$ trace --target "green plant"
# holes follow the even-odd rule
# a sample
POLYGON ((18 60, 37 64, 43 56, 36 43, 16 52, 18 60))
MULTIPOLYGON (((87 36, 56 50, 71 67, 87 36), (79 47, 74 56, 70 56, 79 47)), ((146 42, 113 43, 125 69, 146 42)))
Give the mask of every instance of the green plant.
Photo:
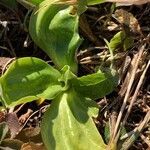
POLYGON ((10 108, 20 104, 36 100, 40 98, 49 100, 53 100, 50 107, 47 110, 44 115, 41 126, 41 132, 44 143, 47 149, 70 150, 82 150, 87 149, 96 150, 105 149, 106 146, 95 125, 92 118, 97 116, 99 108, 94 100, 104 96, 112 91, 116 85, 116 77, 113 75, 111 70, 104 72, 99 71, 93 74, 87 75, 88 76, 77 77, 77 73, 78 69, 76 59, 76 51, 80 45, 82 40, 80 38, 78 32, 79 15, 85 10, 86 6, 85 2, 81 2, 70 5, 57 1, 51 1, 45 0, 36 7, 33 12, 30 19, 29 30, 31 36, 34 41, 42 50, 46 52, 53 61, 56 68, 52 67, 42 60, 37 58, 32 57, 20 58, 11 63, 8 69, 0 79, 0 98, 5 107, 10 108))

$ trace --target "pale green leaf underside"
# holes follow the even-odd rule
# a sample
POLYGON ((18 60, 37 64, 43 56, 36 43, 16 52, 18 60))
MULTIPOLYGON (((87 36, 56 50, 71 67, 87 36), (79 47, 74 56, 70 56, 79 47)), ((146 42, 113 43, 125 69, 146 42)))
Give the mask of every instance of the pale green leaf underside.
POLYGON ((56 66, 60 69, 66 65, 70 65, 72 72, 77 72, 77 63, 75 59, 75 53, 81 42, 81 40, 78 33, 78 24, 79 16, 76 14, 72 15, 70 14, 73 8, 72 6, 69 6, 57 4, 48 4, 47 5, 45 1, 39 5, 40 6, 36 8, 32 14, 30 19, 29 30, 31 36, 34 41, 42 50, 46 52, 53 61, 56 66))
POLYGON ((76 91, 86 97, 90 98, 94 100, 102 97, 110 93, 114 90, 114 88, 117 84, 116 79, 117 78, 110 73, 108 72, 106 73, 98 72, 96 73, 84 76, 78 78, 77 81, 74 82, 75 88, 76 91))
POLYGON ((68 92, 62 94, 54 100, 44 115, 44 116, 41 129, 42 129, 42 135, 44 143, 48 150, 88 150, 105 150, 105 145, 93 121, 90 115, 90 118, 88 114, 89 109, 98 109, 93 107, 93 103, 88 102, 88 105, 84 103, 86 103, 86 99, 80 95, 77 94, 73 91, 66 91, 68 92))
POLYGON ((46 99, 50 99, 55 97, 60 93, 62 88, 59 82, 58 83, 58 79, 61 75, 58 71, 43 61, 37 58, 30 57, 26 57, 24 58, 18 59, 11 64, 8 69, 5 73, 0 79, 0 94, 1 98, 5 104, 5 105, 11 107, 9 106, 15 105, 37 99, 42 98, 46 99))

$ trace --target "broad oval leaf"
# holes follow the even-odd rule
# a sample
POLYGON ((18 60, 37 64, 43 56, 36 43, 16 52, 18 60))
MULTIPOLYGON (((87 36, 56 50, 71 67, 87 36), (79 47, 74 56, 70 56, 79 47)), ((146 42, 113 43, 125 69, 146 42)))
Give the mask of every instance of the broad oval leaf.
POLYGON ((53 60, 54 64, 60 69, 66 65, 70 65, 72 72, 77 72, 77 63, 75 59, 75 56, 76 50, 79 46, 81 42, 81 40, 78 33, 78 25, 79 17, 76 12, 75 15, 73 11, 73 6, 70 6, 53 3, 49 3, 49 4, 45 1, 38 6, 33 12, 31 16, 29 27, 29 31, 31 36, 34 41, 41 49, 47 53, 49 57, 53 60))
POLYGON ((95 100, 104 96, 108 94, 113 91, 117 84, 117 77, 112 75, 110 72, 104 73, 100 72, 96 72, 98 73, 95 73, 88 75, 77 78, 77 81, 74 82, 74 87, 76 91, 84 96, 92 99, 95 100))
POLYGON ((25 57, 27 58, 22 58, 18 59, 11 64, 8 69, 5 73, 0 79, 0 96, 2 100, 7 107, 15 106, 16 105, 34 100, 41 98, 47 99, 51 99, 58 95, 58 93, 60 93, 62 88, 59 82, 58 83, 58 79, 61 75, 58 71, 43 61, 37 58, 29 57, 25 57))
POLYGON ((43 140, 45 145, 48 150, 79 150, 105 150, 106 148, 102 138, 99 133, 90 115, 90 117, 89 118, 88 111, 90 109, 96 109, 93 107, 93 103, 88 102, 88 106, 85 98, 71 90, 72 91, 66 91, 68 92, 62 94, 53 101, 50 107, 46 112, 42 121, 41 132, 43 140))

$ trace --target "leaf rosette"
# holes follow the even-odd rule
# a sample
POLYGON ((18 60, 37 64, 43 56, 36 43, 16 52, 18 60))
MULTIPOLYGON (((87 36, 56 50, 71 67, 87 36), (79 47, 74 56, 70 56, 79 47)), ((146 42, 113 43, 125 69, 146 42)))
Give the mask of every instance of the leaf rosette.
MULTIPOLYGON (((27 57, 18 59, 11 63, 8 69, 0 78, 0 100, 7 108, 35 100, 42 99, 52 100, 51 106, 47 110, 44 115, 41 126, 41 132, 44 143, 47 149, 66 150, 99 150, 106 149, 106 146, 91 117, 97 117, 99 109, 95 101, 93 101, 113 91, 114 87, 116 86, 115 77, 109 72, 99 72, 89 75, 81 77, 76 77, 77 69, 77 63, 75 57, 76 51, 81 42, 78 32, 79 13, 76 10, 73 14, 74 6, 71 6, 53 3, 46 4, 47 0, 41 3, 36 7, 31 16, 29 28, 30 34, 34 41, 42 50, 46 52, 53 61, 57 69, 51 66, 39 58, 27 57)), ((82 13, 83 9, 79 8, 82 13)))

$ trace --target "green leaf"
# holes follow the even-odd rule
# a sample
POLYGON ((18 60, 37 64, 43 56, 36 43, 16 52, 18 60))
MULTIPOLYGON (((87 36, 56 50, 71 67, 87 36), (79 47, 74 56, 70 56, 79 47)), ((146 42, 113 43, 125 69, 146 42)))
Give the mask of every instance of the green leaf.
POLYGON ((75 90, 80 93, 84 96, 90 98, 94 100, 104 96, 108 94, 113 91, 115 87, 117 84, 117 77, 112 75, 110 72, 102 73, 103 72, 98 72, 96 73, 84 76, 78 78, 78 80, 73 83, 74 85, 75 90))
POLYGON ((45 0, 26 0, 29 2, 35 5, 37 5, 44 1, 45 0))
POLYGON ((43 61, 37 58, 29 57, 25 57, 27 58, 22 58, 15 61, 10 65, 8 69, 5 73, 0 79, 0 94, 1 98, 6 106, 9 107, 17 105, 21 103, 23 103, 27 102, 41 98, 47 99, 51 99, 58 95, 58 93, 60 93, 62 88, 59 82, 58 83, 58 79, 61 75, 58 71, 43 61))
POLYGON ((53 61, 54 63, 58 68, 58 69, 62 69, 65 65, 69 65, 70 66, 72 71, 75 73, 77 72, 77 63, 75 57, 75 53, 81 42, 81 40, 78 33, 78 25, 79 17, 77 13, 73 14, 69 14, 73 11, 73 6, 69 6, 53 3, 47 4, 45 1, 38 6, 34 11, 31 16, 29 27, 29 31, 32 38, 37 45, 46 52, 53 61))
POLYGON ((115 51, 119 48, 124 48, 122 49, 126 50, 133 46, 133 38, 124 31, 121 31, 116 34, 114 36, 110 41, 109 45, 109 49, 114 52, 115 51))
POLYGON ((29 1, 25 0, 15 0, 22 5, 27 9, 31 10, 37 6, 29 1))
POLYGON ((32 9, 37 6, 42 2, 45 0, 15 0, 18 2, 26 8, 28 9, 32 9))
POLYGON ((87 9, 87 1, 85 0, 79 0, 78 3, 77 10, 79 15, 80 15, 86 11, 87 9))
POLYGON ((9 130, 7 124, 5 122, 1 122, 3 123, 0 123, 0 145, 1 143, 6 136, 6 134, 7 134, 9 130))
POLYGON ((108 144, 110 139, 110 126, 109 122, 106 122, 104 129, 104 138, 106 143, 108 144))
POLYGON ((125 39, 123 44, 123 48, 125 51, 132 47, 134 44, 134 40, 132 36, 127 36, 125 39))
POLYGON ((88 111, 89 109, 93 109, 93 104, 88 103, 88 105, 84 104, 86 103, 86 99, 80 95, 71 90, 64 93, 55 99, 44 115, 44 117, 42 121, 41 132, 44 143, 47 149, 64 150, 105 150, 106 147, 90 115, 90 117, 89 118, 88 111))
POLYGON ((106 0, 87 0, 87 5, 93 5, 100 4, 106 2, 106 0))
POLYGON ((123 31, 121 31, 116 34, 114 36, 110 41, 109 46, 113 52, 114 51, 120 46, 121 46, 121 45, 123 42, 126 36, 125 32, 123 31))
POLYGON ((61 77, 57 80, 62 83, 63 87, 63 91, 64 91, 68 90, 71 86, 72 80, 76 80, 77 79, 77 75, 76 77, 72 72, 71 73, 70 66, 67 66, 67 65, 63 67, 60 72, 61 72, 61 77))

